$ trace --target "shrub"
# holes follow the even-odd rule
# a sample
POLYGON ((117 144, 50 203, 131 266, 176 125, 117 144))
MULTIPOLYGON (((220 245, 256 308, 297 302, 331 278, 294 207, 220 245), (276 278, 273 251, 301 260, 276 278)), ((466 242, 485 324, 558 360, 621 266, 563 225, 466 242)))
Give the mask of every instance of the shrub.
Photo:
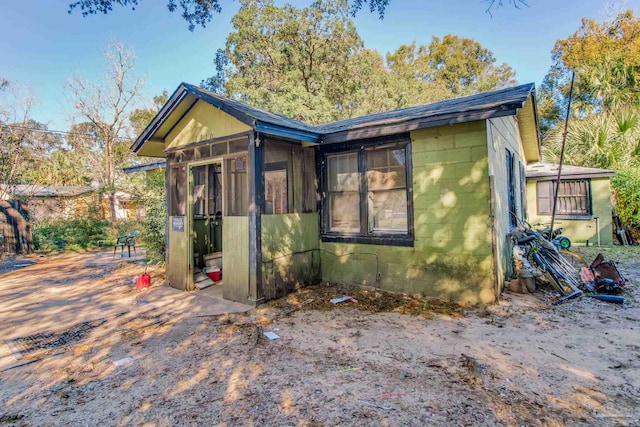
POLYGON ((636 170, 621 170, 611 179, 612 188, 615 198, 615 208, 620 218, 625 225, 636 228, 640 227, 640 171, 636 170))
POLYGON ((144 205, 146 209, 146 214, 142 224, 143 233, 141 237, 145 245, 148 260, 152 263, 164 263, 165 259, 166 237, 166 192, 164 170, 157 170, 146 174, 144 193, 141 196, 141 201, 144 205))
POLYGON ((112 241, 113 237, 110 222, 89 217, 84 218, 66 219, 46 219, 33 223, 33 237, 35 249, 47 252, 66 250, 85 250, 99 246, 99 242, 112 241))

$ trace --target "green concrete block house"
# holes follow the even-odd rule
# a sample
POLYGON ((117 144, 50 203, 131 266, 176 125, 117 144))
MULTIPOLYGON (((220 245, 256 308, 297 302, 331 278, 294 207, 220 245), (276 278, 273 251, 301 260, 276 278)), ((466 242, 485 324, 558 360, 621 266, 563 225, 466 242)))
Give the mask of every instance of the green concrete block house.
POLYGON ((490 303, 499 296, 510 270, 508 232, 525 217, 525 166, 541 159, 533 83, 447 101, 313 126, 182 83, 131 148, 140 156, 166 158, 168 224, 167 275, 171 287, 193 290, 193 271, 215 257, 222 267, 224 298, 252 305, 283 296, 300 285, 321 281, 357 284, 460 301, 490 303))

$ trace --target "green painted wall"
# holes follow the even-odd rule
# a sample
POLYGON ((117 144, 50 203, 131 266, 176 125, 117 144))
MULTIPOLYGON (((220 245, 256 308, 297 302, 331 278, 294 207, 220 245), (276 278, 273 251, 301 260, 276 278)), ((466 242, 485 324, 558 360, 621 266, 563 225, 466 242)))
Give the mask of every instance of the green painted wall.
POLYGON ((411 132, 413 167, 413 190, 415 238, 414 247, 398 247, 373 245, 331 243, 322 243, 322 277, 324 281, 363 284, 393 291, 406 292, 463 301, 488 303, 495 300, 492 251, 491 217, 486 122, 480 121, 420 130, 411 132))
POLYGON ((249 219, 245 216, 225 216, 223 219, 223 252, 222 256, 223 260, 223 298, 247 304, 247 299, 249 294, 249 219))
POLYGON ((182 217, 184 222, 184 231, 173 231, 172 226, 175 217, 169 216, 169 247, 167 271, 168 282, 172 287, 183 290, 193 290, 188 288, 189 284, 189 268, 188 257, 189 249, 187 245, 189 241, 189 230, 188 232, 186 217, 182 217))
POLYGON ((267 300, 282 297, 296 288, 304 284, 317 283, 320 279, 319 227, 318 213, 300 214, 262 215, 262 295, 267 300))
MULTIPOLYGON (((597 225, 595 217, 599 217, 600 235, 600 241, 601 245, 613 245, 611 189, 609 177, 591 179, 591 189, 593 216, 588 219, 568 219, 560 217, 555 219, 554 228, 559 227, 563 227, 563 234, 567 236, 572 242, 581 243, 597 244, 597 225)), ((527 183, 527 201, 529 216, 529 222, 532 224, 542 223, 543 224, 550 224, 551 220, 551 215, 537 215, 537 181, 530 179, 527 183)))

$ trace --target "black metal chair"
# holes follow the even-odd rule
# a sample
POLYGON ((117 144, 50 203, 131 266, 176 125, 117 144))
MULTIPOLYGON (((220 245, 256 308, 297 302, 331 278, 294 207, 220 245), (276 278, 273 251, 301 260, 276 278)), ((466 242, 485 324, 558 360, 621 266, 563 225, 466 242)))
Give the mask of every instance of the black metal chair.
POLYGON ((131 247, 134 251, 134 255, 137 255, 135 244, 135 238, 139 235, 140 231, 134 231, 118 237, 114 246, 113 258, 115 258, 115 255, 117 248, 121 248, 121 257, 125 256, 124 255, 124 248, 127 247, 128 251, 128 256, 131 257, 131 247))

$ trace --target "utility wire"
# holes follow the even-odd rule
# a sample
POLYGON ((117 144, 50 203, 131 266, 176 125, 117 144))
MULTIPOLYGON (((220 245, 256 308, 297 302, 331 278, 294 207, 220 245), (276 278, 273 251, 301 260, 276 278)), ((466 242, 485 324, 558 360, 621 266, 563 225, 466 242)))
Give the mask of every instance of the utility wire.
MULTIPOLYGON (((26 126, 14 125, 8 124, 10 125, 4 125, 1 127, 7 127, 15 129, 20 129, 35 132, 54 135, 59 135, 64 137, 67 135, 73 135, 82 136, 95 137, 97 136, 89 133, 82 133, 65 131, 57 130, 41 129, 28 127, 26 126)), ((133 141, 133 139, 129 138, 117 136, 113 138, 123 141, 133 141)))

